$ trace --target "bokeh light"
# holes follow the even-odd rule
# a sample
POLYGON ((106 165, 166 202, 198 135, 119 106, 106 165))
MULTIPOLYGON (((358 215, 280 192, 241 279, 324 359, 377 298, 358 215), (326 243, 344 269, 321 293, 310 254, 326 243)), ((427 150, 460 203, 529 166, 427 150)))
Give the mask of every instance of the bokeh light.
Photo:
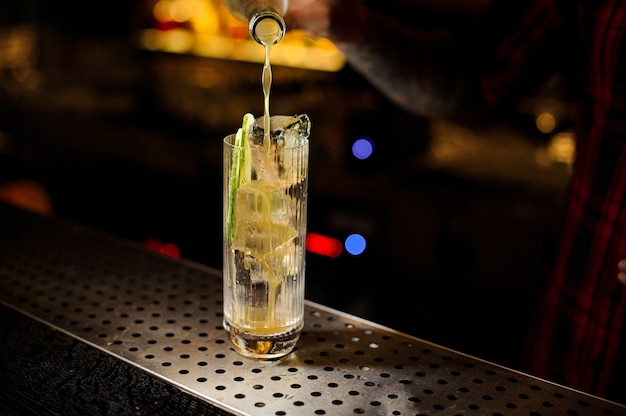
POLYGON ((369 158, 373 153, 374 149, 373 142, 370 138, 363 137, 358 139, 353 143, 352 148, 352 152, 355 157, 360 160, 364 160, 369 158))
POLYGON ((306 247, 307 251, 324 256, 334 258, 338 257, 342 253, 343 249, 342 243, 339 240, 315 233, 309 232, 306 237, 306 247))
POLYGON ((366 247, 366 240, 362 235, 358 234, 352 234, 346 238, 345 243, 345 247, 348 252, 353 255, 359 255, 363 253, 366 247))

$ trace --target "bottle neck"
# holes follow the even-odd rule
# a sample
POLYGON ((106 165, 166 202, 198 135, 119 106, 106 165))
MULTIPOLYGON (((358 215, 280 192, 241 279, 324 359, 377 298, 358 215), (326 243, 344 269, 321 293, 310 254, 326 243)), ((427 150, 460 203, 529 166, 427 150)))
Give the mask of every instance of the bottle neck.
POLYGON ((249 18, 249 32, 253 39, 258 43, 264 45, 272 45, 278 43, 284 35, 286 30, 286 26, 284 20, 281 15, 274 10, 268 8, 263 10, 252 12, 249 18))

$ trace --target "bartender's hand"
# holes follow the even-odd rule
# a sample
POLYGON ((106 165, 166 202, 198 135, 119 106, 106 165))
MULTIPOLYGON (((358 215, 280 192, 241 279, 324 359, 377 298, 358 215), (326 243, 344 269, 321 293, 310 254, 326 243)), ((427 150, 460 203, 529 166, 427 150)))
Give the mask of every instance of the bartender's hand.
POLYGON ((336 42, 356 42, 360 34, 364 31, 366 10, 361 1, 357 0, 290 0, 288 9, 285 18, 288 29, 301 29, 314 37, 324 37, 336 42))
POLYGON ((618 279, 622 284, 626 285, 626 259, 623 259, 618 262, 618 279))

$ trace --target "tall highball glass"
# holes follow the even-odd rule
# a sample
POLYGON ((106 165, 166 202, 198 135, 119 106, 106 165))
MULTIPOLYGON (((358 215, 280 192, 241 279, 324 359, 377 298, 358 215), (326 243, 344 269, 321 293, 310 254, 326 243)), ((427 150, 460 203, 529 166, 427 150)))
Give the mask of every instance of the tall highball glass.
POLYGON ((304 320, 305 255, 307 196, 310 124, 307 115, 271 117, 271 139, 269 143, 263 132, 263 117, 257 119, 245 145, 236 140, 236 135, 229 135, 224 139, 223 152, 224 159, 223 204, 224 225, 223 232, 224 325, 236 350, 242 355, 258 359, 275 359, 291 353, 302 331, 304 320))

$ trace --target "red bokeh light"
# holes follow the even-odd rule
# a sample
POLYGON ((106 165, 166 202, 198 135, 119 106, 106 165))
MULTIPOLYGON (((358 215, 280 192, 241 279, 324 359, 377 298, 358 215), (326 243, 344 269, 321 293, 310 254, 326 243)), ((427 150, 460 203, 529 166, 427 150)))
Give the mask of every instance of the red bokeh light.
POLYGON ((307 251, 324 256, 334 258, 338 257, 343 252, 343 244, 337 239, 309 232, 306 237, 306 247, 307 251))
POLYGON ((144 241, 143 246, 148 249, 159 253, 172 258, 179 259, 180 257, 180 251, 178 247, 174 244, 170 243, 163 243, 158 239, 154 238, 150 238, 144 241))

